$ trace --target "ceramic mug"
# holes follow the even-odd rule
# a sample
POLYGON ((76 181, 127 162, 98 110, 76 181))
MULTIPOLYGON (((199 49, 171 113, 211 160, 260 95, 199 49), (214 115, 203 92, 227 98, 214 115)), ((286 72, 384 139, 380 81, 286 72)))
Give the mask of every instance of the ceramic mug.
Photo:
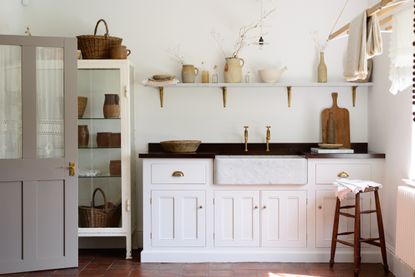
POLYGON ((111 48, 110 53, 111 59, 127 59, 127 57, 131 54, 131 50, 127 49, 126 46, 122 45, 118 46, 111 48))

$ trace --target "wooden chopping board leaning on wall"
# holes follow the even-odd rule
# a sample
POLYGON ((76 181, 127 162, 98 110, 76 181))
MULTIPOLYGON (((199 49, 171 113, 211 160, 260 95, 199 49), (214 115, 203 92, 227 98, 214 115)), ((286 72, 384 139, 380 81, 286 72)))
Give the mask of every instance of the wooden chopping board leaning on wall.
POLYGON ((350 148, 350 134, 349 111, 345 108, 340 108, 337 104, 338 93, 334 92, 332 95, 332 101, 333 99, 332 107, 324 109, 321 114, 322 124, 322 139, 323 143, 328 144, 343 144, 342 148, 350 148))

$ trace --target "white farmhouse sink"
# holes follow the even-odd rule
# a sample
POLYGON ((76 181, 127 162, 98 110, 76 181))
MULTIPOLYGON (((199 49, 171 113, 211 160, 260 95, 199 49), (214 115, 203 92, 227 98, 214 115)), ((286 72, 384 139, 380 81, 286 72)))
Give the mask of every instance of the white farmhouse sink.
POLYGON ((293 184, 300 185, 307 183, 307 159, 301 156, 287 155, 263 156, 238 156, 234 155, 228 156, 222 156, 220 155, 215 157, 214 168, 214 184, 219 185, 289 185, 293 184))

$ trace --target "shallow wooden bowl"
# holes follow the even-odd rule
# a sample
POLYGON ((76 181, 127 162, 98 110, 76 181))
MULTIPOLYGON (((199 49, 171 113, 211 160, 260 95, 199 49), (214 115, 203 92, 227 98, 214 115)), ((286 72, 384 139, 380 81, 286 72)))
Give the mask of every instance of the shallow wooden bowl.
POLYGON ((157 75, 153 75, 152 78, 153 80, 158 81, 169 81, 175 79, 175 75, 167 74, 159 74, 157 75))
POLYGON ((169 141, 164 141, 160 142, 161 145, 164 151, 172 153, 189 153, 196 152, 201 142, 200 140, 173 140, 169 141))

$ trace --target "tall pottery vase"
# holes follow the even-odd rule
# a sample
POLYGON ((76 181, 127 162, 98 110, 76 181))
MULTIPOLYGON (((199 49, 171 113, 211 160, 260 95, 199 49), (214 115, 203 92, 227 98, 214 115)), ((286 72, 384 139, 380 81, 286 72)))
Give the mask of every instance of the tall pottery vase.
POLYGON ((324 54, 324 52, 320 52, 320 62, 318 66, 318 82, 321 83, 327 83, 327 67, 325 63, 324 54))
POLYGON ((240 58, 234 57, 227 57, 229 58, 225 58, 226 64, 225 62, 224 75, 224 79, 226 83, 240 83, 242 79, 242 68, 244 64, 244 60, 240 58))
POLYGON ((104 104, 103 109, 104 118, 119 118, 120 116, 119 94, 105 94, 105 100, 104 104))

